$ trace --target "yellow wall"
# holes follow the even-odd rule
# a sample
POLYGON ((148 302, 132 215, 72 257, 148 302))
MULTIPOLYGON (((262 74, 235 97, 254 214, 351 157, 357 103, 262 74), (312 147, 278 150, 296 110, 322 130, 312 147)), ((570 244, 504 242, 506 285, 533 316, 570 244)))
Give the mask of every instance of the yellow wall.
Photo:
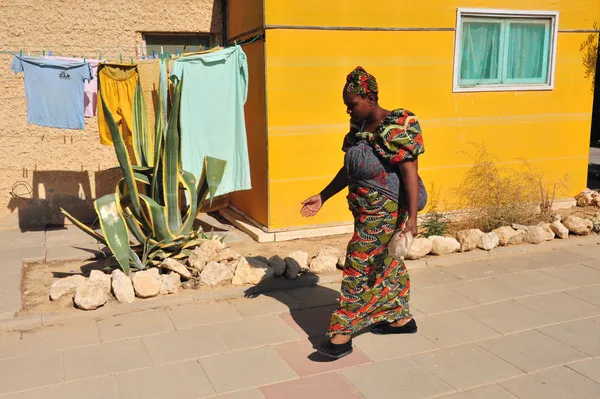
MULTIPOLYGON (((379 79, 381 104, 388 109, 402 107, 412 110, 421 118, 426 150, 420 162, 420 172, 427 186, 433 182, 443 190, 441 200, 452 201, 452 187, 456 187, 471 161, 459 153, 469 149, 469 142, 481 142, 504 162, 518 162, 521 157, 543 172, 547 181, 557 180, 569 172, 569 196, 585 188, 592 102, 591 82, 585 79, 580 46, 590 33, 559 33, 555 88, 551 91, 464 93, 452 93, 454 31, 350 31, 273 29, 267 31, 267 74, 270 212, 269 227, 275 229, 344 222, 352 219, 342 194, 330 201, 318 217, 306 221, 299 215, 300 201, 322 189, 342 166, 343 154, 340 148, 348 126, 341 95, 346 73, 360 64, 379 79)), ((447 1, 432 2, 443 4, 439 6, 421 1, 407 1, 400 7, 382 7, 390 1, 375 0, 364 8, 364 3, 352 0, 334 2, 336 6, 311 0, 288 3, 286 7, 276 8, 274 1, 269 0, 266 7, 267 24, 287 24, 357 26, 371 21, 379 26, 454 27, 457 4, 446 5, 447 1)), ((597 0, 581 1, 506 1, 472 1, 460 6, 518 8, 560 10, 560 29, 591 29, 593 20, 600 20, 600 4, 597 0)))
POLYGON ((257 41, 250 44, 244 45, 243 49, 247 55, 249 71, 249 88, 248 97, 245 108, 246 125, 251 176, 252 190, 234 193, 232 197, 232 204, 247 215, 263 225, 268 225, 268 197, 267 174, 267 137, 265 80, 264 41, 257 41))

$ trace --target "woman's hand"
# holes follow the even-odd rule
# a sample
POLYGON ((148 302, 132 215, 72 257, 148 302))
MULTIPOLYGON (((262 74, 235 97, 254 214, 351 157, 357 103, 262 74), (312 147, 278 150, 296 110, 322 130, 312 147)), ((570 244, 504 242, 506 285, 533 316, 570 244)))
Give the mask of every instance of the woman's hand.
POLYGON ((309 198, 301 203, 303 205, 300 211, 301 215, 305 217, 310 217, 314 216, 318 213, 324 203, 320 194, 318 194, 309 198))
POLYGON ((417 237, 418 233, 418 228, 416 216, 414 217, 411 216, 407 221, 401 234, 405 234, 409 232, 411 233, 413 237, 417 237))

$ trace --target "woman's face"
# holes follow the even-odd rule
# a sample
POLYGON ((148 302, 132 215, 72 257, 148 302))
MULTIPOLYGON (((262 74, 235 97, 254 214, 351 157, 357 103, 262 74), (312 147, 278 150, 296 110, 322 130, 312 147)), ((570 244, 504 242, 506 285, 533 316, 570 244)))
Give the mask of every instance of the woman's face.
POLYGON ((343 100, 346 107, 346 111, 350 117, 351 121, 354 123, 361 123, 366 120, 367 120, 370 115, 372 109, 371 104, 368 97, 364 97, 358 94, 354 94, 348 93, 344 91, 343 96, 343 100))

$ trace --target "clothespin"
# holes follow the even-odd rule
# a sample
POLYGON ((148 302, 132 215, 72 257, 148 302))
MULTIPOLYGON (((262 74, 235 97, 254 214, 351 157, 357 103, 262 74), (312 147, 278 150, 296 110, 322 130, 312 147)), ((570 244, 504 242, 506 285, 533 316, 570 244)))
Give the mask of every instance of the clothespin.
POLYGON ((99 60, 102 60, 102 54, 99 54, 99 60))
POLYGON ((52 50, 49 50, 48 55, 48 56, 52 56, 52 50))
POLYGON ((152 58, 155 59, 156 58, 155 51, 156 50, 152 50, 152 58))
POLYGON ((21 49, 19 53, 20 57, 22 57, 23 53, 23 52, 21 49))
POLYGON ((175 53, 177 57, 179 55, 178 50, 178 48, 175 48, 175 51, 177 53, 175 53))
POLYGON ((120 54, 120 63, 122 64, 123 63, 122 54, 120 54))
POLYGON ((132 65, 134 64, 133 59, 133 58, 132 56, 130 60, 132 65))
POLYGON ((163 46, 161 46, 161 54, 164 54, 163 46))
POLYGON ((43 57, 45 57, 45 51, 44 49, 42 53, 43 57))

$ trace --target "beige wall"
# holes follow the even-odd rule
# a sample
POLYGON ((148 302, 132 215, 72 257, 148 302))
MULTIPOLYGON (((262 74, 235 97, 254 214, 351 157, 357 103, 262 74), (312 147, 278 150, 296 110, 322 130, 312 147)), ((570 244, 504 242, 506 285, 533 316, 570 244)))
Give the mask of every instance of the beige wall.
MULTIPOLYGON (((14 75, 10 69, 12 55, 0 54, 0 228, 20 227, 25 228, 47 224, 60 224, 64 221, 59 210, 61 206, 81 217, 94 220, 91 204, 95 198, 113 191, 118 172, 106 170, 117 165, 113 148, 99 144, 96 118, 86 118, 86 130, 64 130, 28 125, 23 75, 14 75)), ((54 55, 71 56, 116 59, 122 54, 124 61, 135 55, 135 50, 142 42, 142 32, 210 32, 220 36, 221 28, 221 0, 164 0, 105 1, 45 0, 41 1, 13 0, 3 1, 0 7, 0 51, 21 51, 25 54, 38 55, 51 49, 54 55)))

